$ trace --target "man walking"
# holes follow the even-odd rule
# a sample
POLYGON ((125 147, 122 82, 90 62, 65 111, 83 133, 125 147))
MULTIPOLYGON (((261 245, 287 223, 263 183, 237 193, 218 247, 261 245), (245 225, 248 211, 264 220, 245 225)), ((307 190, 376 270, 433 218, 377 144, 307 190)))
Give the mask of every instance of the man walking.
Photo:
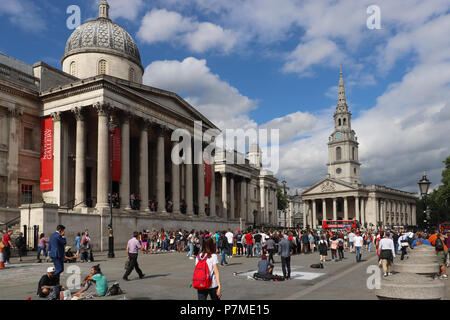
POLYGON ((281 257, 281 259, 283 275, 286 280, 290 280, 291 268, 290 269, 291 251, 292 243, 288 240, 288 236, 284 233, 284 238, 279 242, 278 247, 278 253, 281 257))
POLYGON ((226 238, 228 243, 228 258, 230 258, 232 257, 232 253, 233 243, 234 236, 230 229, 228 229, 227 233, 225 235, 226 238))
POLYGON ((260 231, 256 231, 253 237, 254 238, 255 246, 255 253, 257 257, 261 257, 262 255, 262 245, 261 243, 262 239, 262 235, 258 232, 260 231))
POLYGON ((245 235, 245 239, 247 254, 247 258, 252 257, 253 257, 253 240, 254 242, 253 237, 251 232, 249 232, 245 235))
POLYGON ((354 244, 356 256, 356 262, 360 262, 362 253, 363 239, 359 232, 357 230, 354 239, 354 244))
POLYGON ((128 277, 134 268, 138 274, 140 279, 141 279, 145 276, 140 269, 137 261, 139 249, 140 249, 141 245, 138 239, 139 234, 136 230, 134 233, 133 231, 133 237, 128 241, 127 248, 127 253, 129 262, 128 267, 123 277, 124 280, 127 281, 129 280, 128 277))
POLYGON ((55 271, 55 275, 59 283, 60 279, 60 275, 64 270, 64 263, 65 251, 64 249, 66 245, 65 230, 65 226, 61 225, 58 225, 55 233, 50 237, 49 246, 49 257, 53 260, 55 271))

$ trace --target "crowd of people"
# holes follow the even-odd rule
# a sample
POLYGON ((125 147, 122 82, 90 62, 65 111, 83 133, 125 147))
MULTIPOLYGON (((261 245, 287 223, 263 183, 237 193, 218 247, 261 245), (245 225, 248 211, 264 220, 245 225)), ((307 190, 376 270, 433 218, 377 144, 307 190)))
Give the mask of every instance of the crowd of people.
MULTIPOLYGON (((263 230, 223 230, 219 231, 201 230, 164 230, 146 229, 141 232, 134 232, 127 245, 128 262, 122 279, 126 280, 134 269, 142 280, 145 276, 137 263, 138 252, 145 254, 156 254, 172 252, 184 253, 188 259, 195 259, 195 265, 202 263, 207 265, 212 281, 208 289, 198 291, 199 300, 205 300, 209 295, 213 300, 220 299, 221 293, 220 279, 218 265, 226 266, 233 257, 259 258, 257 276, 282 280, 291 280, 290 260, 292 255, 306 255, 317 254, 320 262, 319 267, 323 268, 324 262, 338 262, 345 259, 344 254, 354 253, 356 262, 361 262, 363 251, 376 251, 380 267, 385 277, 392 275, 392 265, 396 256, 400 256, 400 260, 407 258, 408 251, 420 245, 429 245, 435 248, 439 264, 438 276, 442 279, 447 279, 447 269, 449 265, 448 249, 450 245, 450 234, 442 234, 437 231, 427 233, 421 232, 390 230, 369 231, 356 229, 346 230, 313 230, 307 229, 263 230), (280 258, 283 276, 276 277, 273 272, 276 253, 280 258), (332 259, 327 259, 330 252, 332 259)), ((47 272, 39 282, 38 295, 44 297, 52 293, 55 286, 60 291, 65 289, 59 283, 59 278, 64 269, 64 263, 76 262, 79 258, 81 262, 93 262, 91 239, 88 230, 78 233, 74 240, 75 253, 67 243, 65 236, 65 227, 60 225, 48 240, 42 233, 38 241, 37 260, 41 260, 41 254, 53 261, 54 267, 48 268, 47 272)), ((105 295, 107 290, 107 282, 98 265, 92 267, 89 275, 84 279, 82 289, 74 295, 75 299, 95 295, 105 295), (96 293, 88 292, 95 287, 96 293)), ((3 235, 1 244, 3 248, 5 263, 9 261, 11 248, 18 248, 25 245, 22 234, 13 242, 11 230, 3 235)))

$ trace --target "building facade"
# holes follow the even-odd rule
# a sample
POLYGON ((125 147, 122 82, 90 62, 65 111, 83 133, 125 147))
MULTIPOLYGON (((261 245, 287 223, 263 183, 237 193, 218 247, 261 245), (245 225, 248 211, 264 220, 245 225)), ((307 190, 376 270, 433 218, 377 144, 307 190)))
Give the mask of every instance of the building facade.
POLYGON ((328 147, 328 173, 327 177, 306 190, 302 193, 303 215, 303 225, 316 228, 326 220, 357 220, 363 228, 371 229, 398 226, 409 226, 416 225, 416 209, 415 194, 382 186, 372 185, 368 186, 361 184, 358 150, 359 145, 355 131, 351 127, 351 113, 346 102, 345 88, 341 69, 338 90, 338 102, 334 116, 334 130, 329 138, 328 147))
POLYGON ((207 144, 195 137, 195 122, 202 121, 201 136, 209 129, 220 130, 211 121, 175 93, 142 84, 143 69, 138 48, 130 35, 109 18, 109 4, 103 0, 99 4, 99 17, 80 25, 68 39, 62 61, 62 71, 40 62, 31 66, 4 55, 0 56, 0 177, 0 212, 5 215, 11 213, 4 220, 17 216, 21 205, 32 203, 28 208, 22 206, 21 225, 39 226, 41 232, 51 233, 58 222, 68 224, 68 237, 88 227, 97 237, 93 243, 103 249, 107 243, 110 190, 110 159, 113 163, 112 194, 118 196, 117 206, 113 209, 113 227, 125 235, 118 240, 118 247, 126 245, 126 239, 133 230, 156 228, 210 228, 215 230, 223 228, 244 228, 248 224, 275 224, 276 180, 271 173, 252 165, 246 158, 243 165, 225 163, 216 150, 217 162, 199 164, 193 160, 201 156, 207 144), (190 148, 192 152, 183 152, 181 164, 171 161, 172 149, 179 141, 172 141, 172 133, 178 129, 183 129, 191 134, 190 148), (205 168, 212 171, 209 197, 205 193, 205 168), (43 189, 43 176, 48 170, 48 185, 43 189), (52 167, 44 166, 47 151, 52 167), (47 146, 47 137, 51 144, 47 146))

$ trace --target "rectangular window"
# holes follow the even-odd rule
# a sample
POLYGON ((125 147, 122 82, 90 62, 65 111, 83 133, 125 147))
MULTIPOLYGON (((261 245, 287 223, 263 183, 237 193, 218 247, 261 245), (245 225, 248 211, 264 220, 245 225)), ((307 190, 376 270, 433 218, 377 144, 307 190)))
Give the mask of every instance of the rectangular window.
POLYGON ((21 186, 21 203, 24 204, 28 204, 32 203, 32 201, 33 185, 29 185, 23 184, 21 186))
POLYGON ((33 129, 28 127, 25 127, 24 129, 23 142, 23 148, 27 150, 33 150, 33 129))

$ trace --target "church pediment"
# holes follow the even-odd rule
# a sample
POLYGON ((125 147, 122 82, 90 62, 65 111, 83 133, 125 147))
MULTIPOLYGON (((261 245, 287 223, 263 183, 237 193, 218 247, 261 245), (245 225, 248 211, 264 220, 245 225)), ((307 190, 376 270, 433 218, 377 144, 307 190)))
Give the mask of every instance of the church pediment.
POLYGON ((329 178, 326 179, 319 182, 302 193, 302 196, 312 195, 317 194, 337 192, 354 191, 358 189, 344 182, 338 180, 332 179, 327 179, 329 178))

